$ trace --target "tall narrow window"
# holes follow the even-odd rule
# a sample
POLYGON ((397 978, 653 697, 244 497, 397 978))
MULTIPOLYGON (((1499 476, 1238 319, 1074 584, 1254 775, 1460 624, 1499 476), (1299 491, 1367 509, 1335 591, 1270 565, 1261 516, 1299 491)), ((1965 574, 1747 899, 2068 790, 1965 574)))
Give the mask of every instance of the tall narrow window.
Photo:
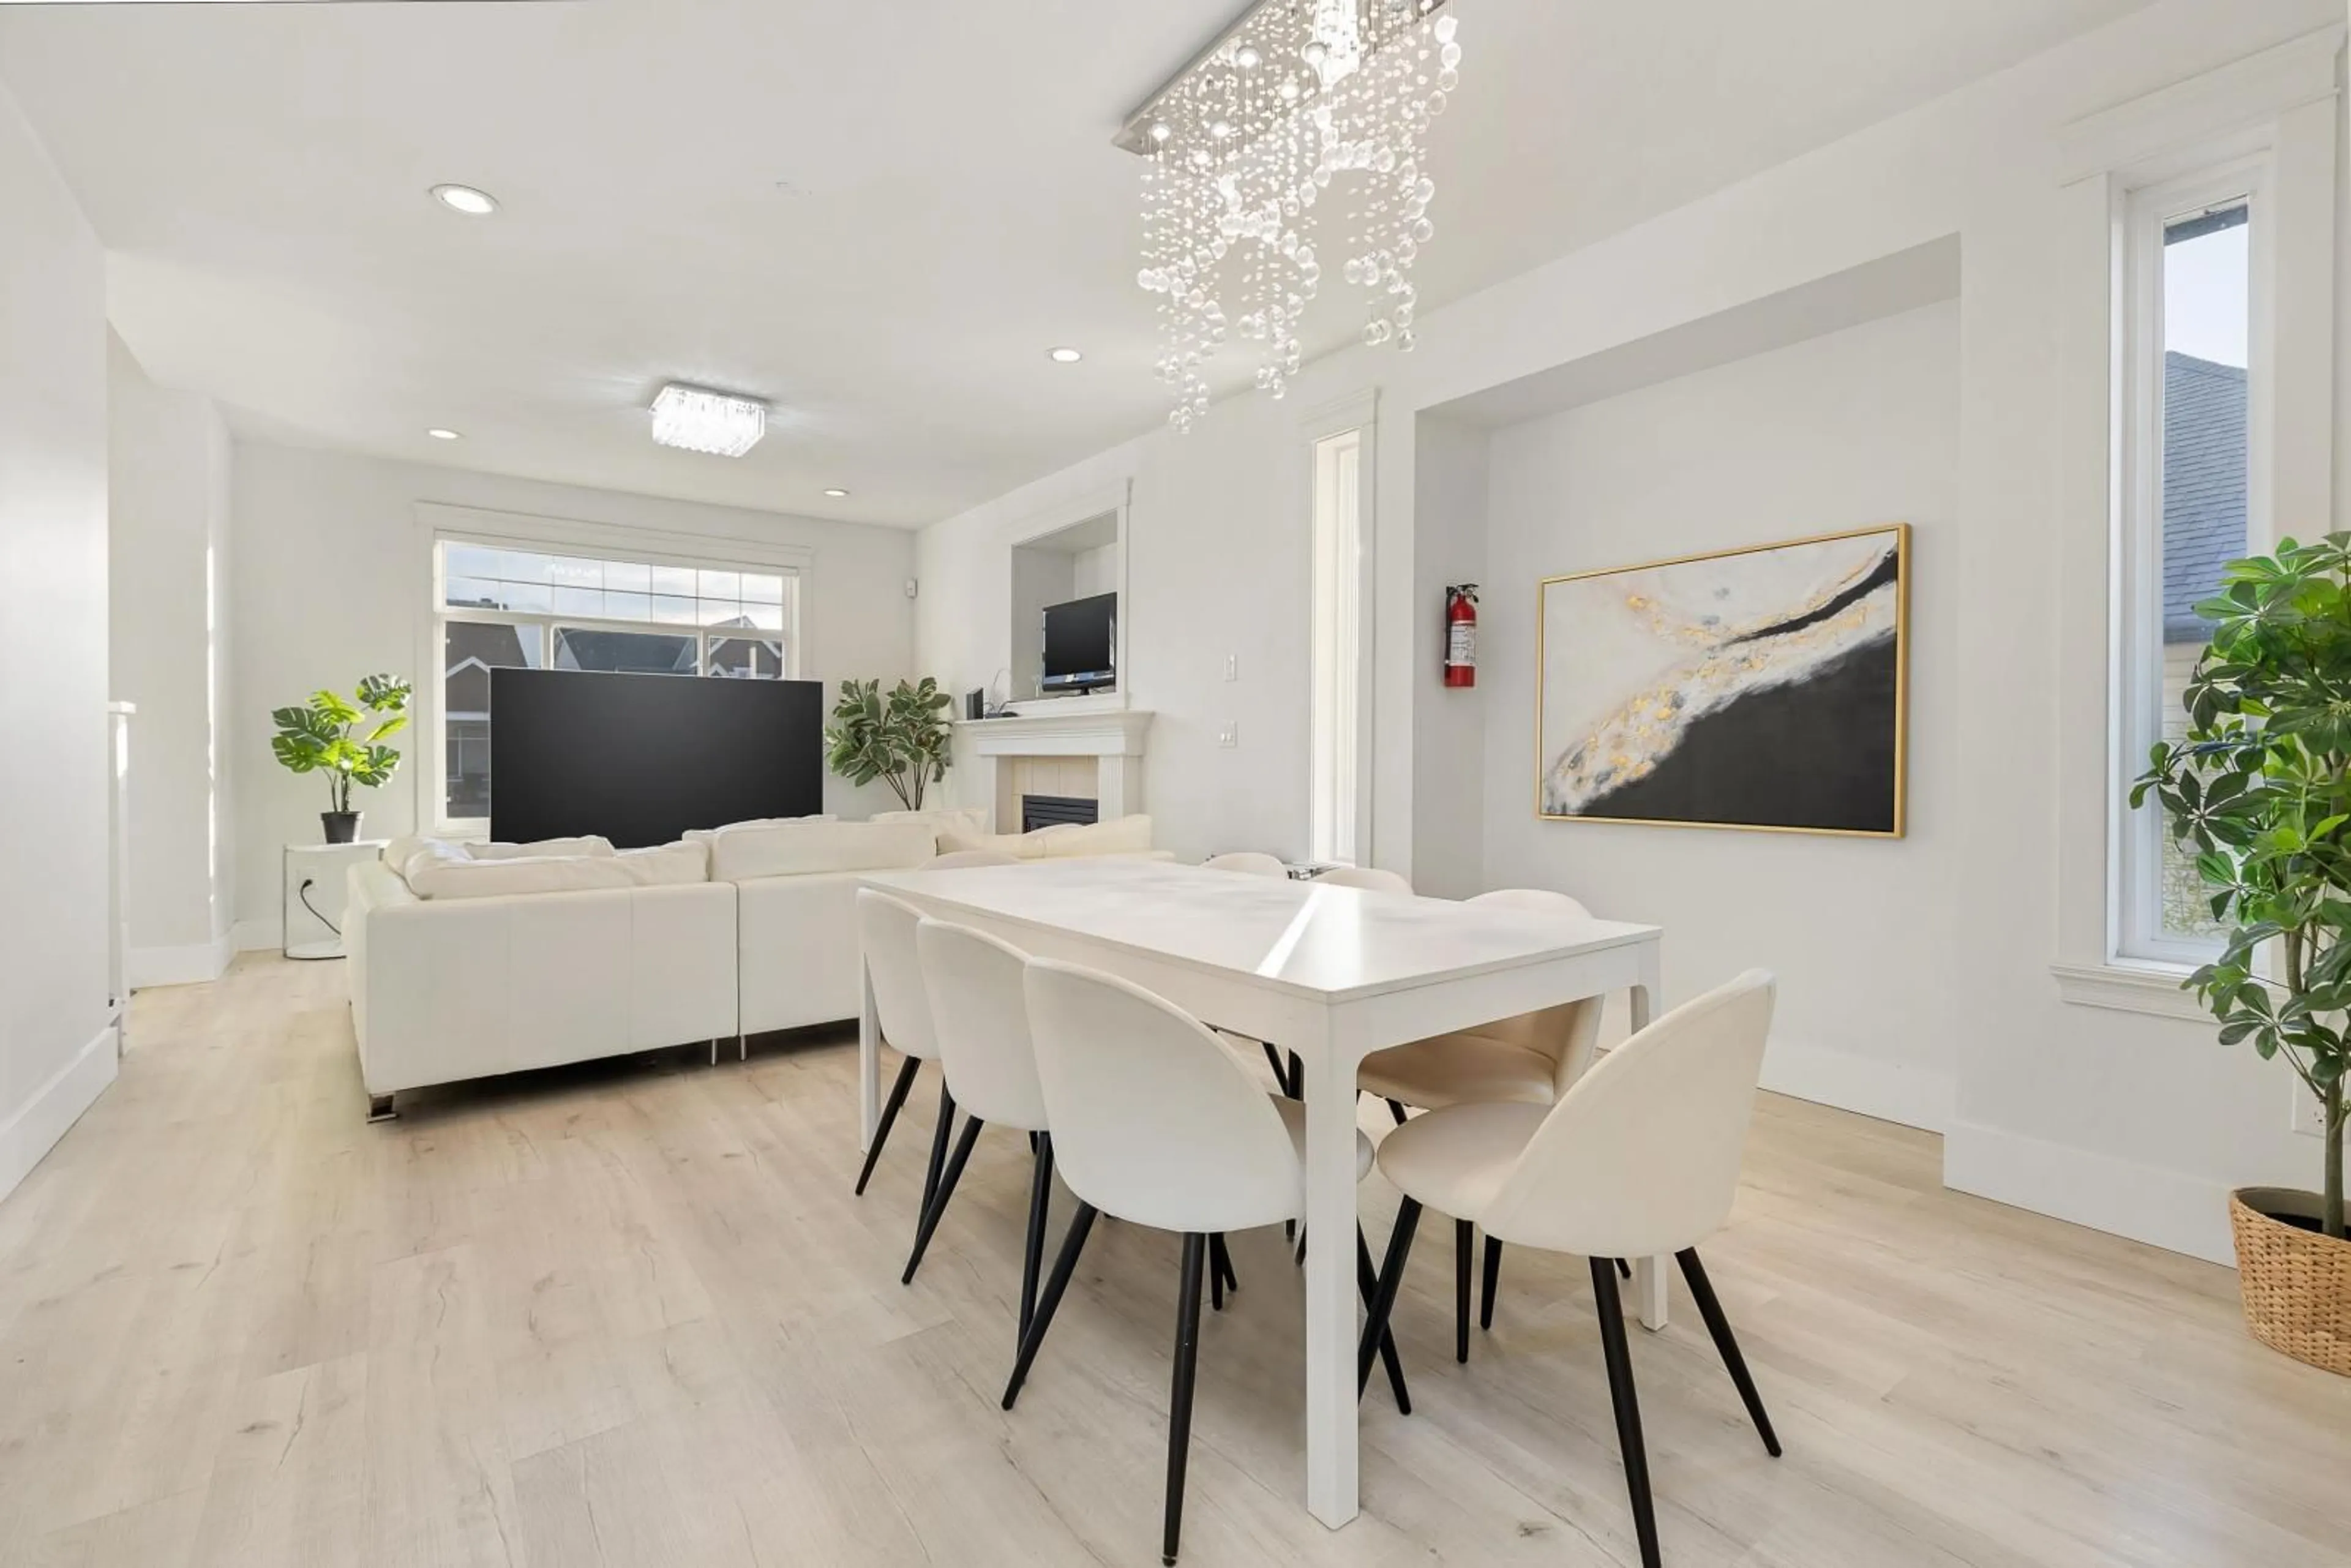
POLYGON ((1363 431, 1352 428, 1316 441, 1313 450, 1311 736, 1311 856, 1319 861, 1354 864, 1362 857, 1361 767, 1362 617, 1363 431))
MULTIPOLYGON (((2218 591, 2222 566, 2258 547, 2265 533, 2254 517, 2253 404, 2257 379, 2254 283, 2259 199, 2252 174, 2241 172, 2141 192, 2133 199, 2127 229, 2131 303, 2125 367, 2122 579, 2118 680, 2122 772, 2135 774, 2158 739, 2178 739, 2188 727, 2181 695, 2210 632, 2194 607, 2218 591)), ((2123 958, 2179 963, 2199 961, 2220 939, 2191 858, 2170 838, 2152 800, 2122 819, 2117 837, 2116 950, 2123 958)))

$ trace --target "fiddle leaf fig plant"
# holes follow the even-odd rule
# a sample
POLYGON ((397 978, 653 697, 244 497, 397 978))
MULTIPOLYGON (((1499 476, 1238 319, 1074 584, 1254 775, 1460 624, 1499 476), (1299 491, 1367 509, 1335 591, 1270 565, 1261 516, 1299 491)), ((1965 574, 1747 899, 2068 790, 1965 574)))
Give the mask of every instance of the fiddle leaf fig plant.
POLYGON ((380 673, 361 680, 354 702, 325 688, 313 693, 306 706, 279 707, 270 715, 277 731, 270 742, 273 754, 281 764, 295 773, 325 772, 333 812, 350 813, 352 786, 378 787, 392 779, 401 760, 401 752, 382 743, 407 727, 412 682, 380 673))
POLYGON ((831 770, 859 787, 882 779, 909 810, 920 810, 928 783, 942 780, 950 765, 950 731, 944 716, 952 697, 927 675, 915 685, 903 679, 885 695, 878 680, 845 680, 825 732, 831 770))
POLYGON ((2215 919, 2231 926, 2222 953, 2184 982, 2216 1016, 2222 1045, 2249 1041, 2262 1059, 2283 1059, 2320 1103, 2324 1143, 2321 1228, 2330 1238, 2345 1237, 2344 1143, 2346 1125, 2346 1010, 2351 1009, 2351 533, 2335 533, 2308 545, 2284 539, 2273 556, 2241 559, 2223 569, 2220 594, 2194 607, 2214 630, 2183 694, 2190 726, 2183 740, 2157 745, 2129 795, 2134 809, 2153 794, 2183 847, 2190 847, 2215 919))

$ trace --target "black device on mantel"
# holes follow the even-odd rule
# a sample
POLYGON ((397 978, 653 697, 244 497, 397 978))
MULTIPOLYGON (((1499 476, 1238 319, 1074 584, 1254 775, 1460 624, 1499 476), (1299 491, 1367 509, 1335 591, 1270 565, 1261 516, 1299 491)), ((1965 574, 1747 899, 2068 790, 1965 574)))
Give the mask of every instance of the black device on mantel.
POLYGON ((597 833, 622 849, 671 842, 688 831, 759 818, 810 815, 822 811, 824 687, 820 682, 499 668, 491 672, 490 786, 492 837, 509 843, 597 833))
POLYGON ((1116 685, 1115 664, 1117 594, 1113 592, 1049 606, 1042 612, 1042 691, 1083 693, 1116 685))

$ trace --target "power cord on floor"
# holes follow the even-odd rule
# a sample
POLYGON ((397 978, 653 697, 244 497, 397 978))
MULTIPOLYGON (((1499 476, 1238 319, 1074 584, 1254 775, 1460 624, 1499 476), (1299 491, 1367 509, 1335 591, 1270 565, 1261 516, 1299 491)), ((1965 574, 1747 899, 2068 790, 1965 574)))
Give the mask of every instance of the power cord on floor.
POLYGON ((306 877, 298 888, 298 896, 307 909, 323 925, 340 939, 341 936, 339 926, 317 909, 309 897, 309 891, 315 883, 315 879, 306 877))

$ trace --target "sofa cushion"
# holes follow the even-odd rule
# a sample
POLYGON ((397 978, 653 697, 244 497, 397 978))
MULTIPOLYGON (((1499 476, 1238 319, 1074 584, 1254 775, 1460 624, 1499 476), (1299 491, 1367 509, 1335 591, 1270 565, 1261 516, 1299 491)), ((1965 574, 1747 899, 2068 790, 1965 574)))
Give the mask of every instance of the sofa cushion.
POLYGON ((940 853, 989 852, 1009 855, 1021 860, 1042 859, 1045 853, 1041 832, 998 834, 949 829, 937 833, 937 848, 940 853))
POLYGON ((681 841, 671 844, 622 851, 611 857, 635 885, 673 885, 705 883, 709 881, 710 851, 705 842, 681 841))
POLYGON ((986 807, 975 806, 881 812, 871 818, 875 821, 919 821, 929 824, 936 833, 987 834, 989 827, 989 814, 986 807))
POLYGON ((1142 853, 1151 851, 1152 818, 1144 814, 1134 814, 1109 821, 1092 824, 1058 824, 1024 834, 994 834, 944 831, 939 835, 939 850, 944 853, 969 851, 991 851, 1027 860, 1142 853))
POLYGON ((708 841, 713 880, 738 882, 765 877, 914 867, 933 858, 936 851, 933 829, 920 821, 870 822, 791 821, 758 828, 744 828, 722 833, 708 841))
POLYGON ((421 854, 411 861, 407 877, 410 889, 421 899, 435 901, 626 888, 640 884, 616 856, 575 856, 478 861, 464 858, 461 853, 453 855, 421 854))
POLYGON ((1152 818, 1144 814, 1132 814, 1112 821, 1090 824, 1066 825, 1040 831, 1039 834, 1046 858, 1140 853, 1152 849, 1152 818))
POLYGON ((466 841, 462 847, 470 859, 484 862, 529 858, 544 858, 579 856, 611 856, 617 852, 608 838, 591 835, 552 839, 529 842, 466 841))
POLYGON ((794 818, 776 818, 749 820, 706 830, 689 830, 683 836, 684 841, 706 841, 736 831, 770 827, 793 822, 831 822, 838 820, 833 814, 827 813, 794 818))

